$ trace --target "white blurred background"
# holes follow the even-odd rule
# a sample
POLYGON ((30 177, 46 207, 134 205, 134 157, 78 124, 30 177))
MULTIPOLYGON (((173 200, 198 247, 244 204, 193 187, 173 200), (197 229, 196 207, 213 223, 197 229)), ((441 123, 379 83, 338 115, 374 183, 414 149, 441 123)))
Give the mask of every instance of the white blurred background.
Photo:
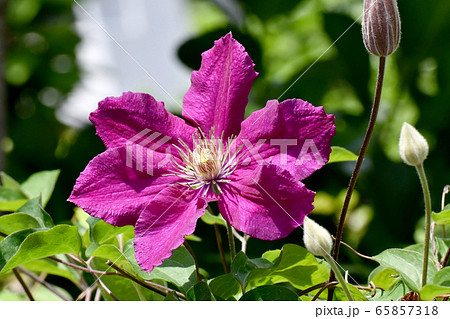
POLYGON ((150 94, 158 100, 164 101, 167 109, 179 112, 182 99, 190 84, 190 70, 180 62, 176 55, 177 47, 193 34, 188 12, 188 2, 183 0, 160 1, 156 0, 84 0, 73 5, 76 19, 75 27, 82 40, 76 51, 78 61, 81 71, 81 79, 64 104, 58 111, 57 118, 64 123, 73 127, 81 127, 87 124, 89 113, 96 109, 99 101, 109 96, 120 96, 124 91, 145 92, 150 94))

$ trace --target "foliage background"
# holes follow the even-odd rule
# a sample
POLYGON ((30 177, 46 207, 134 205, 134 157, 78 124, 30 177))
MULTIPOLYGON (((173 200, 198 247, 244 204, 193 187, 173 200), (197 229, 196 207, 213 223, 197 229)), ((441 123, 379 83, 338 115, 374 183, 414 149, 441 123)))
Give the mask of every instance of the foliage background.
MULTIPOLYGON (((362 11, 362 0, 246 0, 225 1, 190 0, 196 36, 180 44, 178 55, 181 61, 193 69, 199 68, 200 53, 212 46, 213 41, 229 31, 245 46, 260 73, 251 92, 247 114, 264 106, 268 99, 302 98, 316 105, 324 105, 326 111, 336 116, 337 133, 332 144, 347 148, 357 153, 362 142, 370 111, 376 75, 377 59, 368 55, 362 43, 359 18, 362 11)), ((428 140, 431 150, 425 166, 429 178, 434 211, 440 210, 442 188, 450 182, 449 158, 450 120, 450 43, 447 38, 450 31, 450 2, 446 0, 398 0, 402 25, 402 36, 400 47, 388 61, 379 119, 356 189, 357 193, 344 235, 346 241, 366 255, 375 255, 387 248, 404 246, 421 240, 423 201, 419 182, 414 169, 402 163, 396 151, 401 124, 406 121, 416 126, 428 140)), ((79 79, 75 49, 79 39, 73 28, 73 2, 69 0, 2 0, 0 8, 1 25, 5 27, 0 39, 1 50, 5 53, 0 62, 5 82, 6 97, 0 94, 2 129, 6 129, 6 136, 0 136, 1 153, 0 168, 18 180, 24 180, 32 173, 43 170, 62 169, 54 194, 46 208, 57 223, 69 220, 73 214, 73 206, 66 201, 78 175, 92 158, 104 149, 92 126, 79 130, 67 127, 56 120, 55 113, 79 79)), ((318 192, 312 217, 334 232, 344 193, 354 163, 328 165, 304 182, 309 188, 318 192)), ((203 242, 192 242, 201 266, 216 276, 221 270, 213 229, 200 221, 196 233, 203 242)), ((376 265, 365 262, 342 248, 342 265, 363 282, 376 265)), ((286 242, 301 244, 302 229, 298 229, 284 240, 261 243, 253 239, 249 240, 248 256, 259 257, 263 251, 280 247, 286 242)))

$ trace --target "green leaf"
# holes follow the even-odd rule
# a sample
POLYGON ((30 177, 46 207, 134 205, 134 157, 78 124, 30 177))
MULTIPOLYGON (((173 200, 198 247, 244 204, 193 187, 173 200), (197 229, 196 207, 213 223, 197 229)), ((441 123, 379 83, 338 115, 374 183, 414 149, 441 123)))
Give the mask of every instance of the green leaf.
POLYGON ((420 296, 421 300, 428 301, 432 301, 436 296, 446 294, 450 294, 450 287, 439 286, 431 284, 427 284, 422 288, 420 292, 420 296))
POLYGON ((242 301, 296 301, 300 300, 296 293, 289 289, 281 286, 269 285, 267 286, 261 286, 251 290, 242 296, 239 300, 242 301))
POLYGON ((26 202, 24 205, 17 209, 17 212, 24 213, 29 215, 35 218, 39 223, 41 228, 50 228, 54 226, 53 220, 52 219, 48 213, 43 210, 40 204, 39 198, 35 198, 26 202))
MULTIPOLYGON (((32 290, 33 298, 37 301, 62 301, 64 300, 45 287, 40 284, 37 288, 32 290)), ((0 301, 27 301, 29 300, 25 293, 18 293, 15 291, 9 291, 6 289, 2 289, 0 292, 0 301)), ((71 295, 65 290, 58 286, 52 285, 57 291, 66 297, 70 300, 72 299, 71 295)))
POLYGON ((237 254, 232 263, 231 268, 231 273, 238 281, 242 287, 246 287, 247 283, 247 278, 251 271, 258 268, 267 268, 272 266, 272 263, 262 258, 258 259, 249 259, 242 251, 237 254))
POLYGON ((196 234, 192 234, 187 236, 186 235, 185 239, 190 241, 197 242, 202 242, 202 238, 199 238, 201 237, 194 235, 196 234))
MULTIPOLYGON (((252 270, 248 277, 248 288, 264 285, 268 285, 285 282, 289 282, 294 287, 301 290, 305 289, 328 280, 329 272, 325 262, 319 263, 315 257, 304 248, 300 246, 291 244, 284 245, 278 258, 274 266, 266 269, 258 269, 252 270)), ((270 252, 270 257, 275 258, 274 252, 270 252)))
POLYGON ((193 287, 189 289, 186 295, 188 301, 210 301, 214 300, 210 289, 207 283, 202 281, 197 283, 193 286, 193 287))
POLYGON ((59 225, 49 229, 38 228, 28 229, 16 232, 10 235, 0 242, 0 274, 8 271, 21 264, 32 260, 54 255, 67 253, 76 254, 79 252, 81 245, 81 240, 76 226, 63 225, 59 225))
MULTIPOLYGON (((2 186, 9 189, 16 190, 22 192, 20 183, 15 180, 14 179, 4 172, 0 172, 0 180, 2 184, 2 186)), ((26 195, 24 194, 23 194, 24 196, 26 195)))
POLYGON ((331 149, 332 151, 330 155, 330 160, 329 158, 328 164, 332 163, 348 161, 356 161, 358 157, 357 155, 346 149, 342 147, 336 146, 332 146, 331 149))
POLYGON ((446 267, 437 272, 433 280, 433 284, 441 286, 445 286, 450 287, 450 266, 448 267, 446 267))
POLYGON ((3 186, 0 186, 0 211, 14 211, 21 206, 27 201, 27 198, 21 191, 14 189, 7 188, 3 186))
POLYGON ((52 170, 50 171, 42 171, 31 175, 21 186, 22 191, 26 194, 28 198, 40 197, 43 207, 45 207, 52 194, 57 180, 61 170, 52 170))
POLYGON ((171 257, 163 261, 163 264, 153 269, 151 274, 141 270, 135 258, 135 253, 133 244, 133 240, 129 240, 124 247, 124 254, 132 266, 136 274, 143 279, 148 280, 161 279, 169 282, 178 287, 182 293, 186 293, 197 281, 194 259, 184 246, 181 246, 173 251, 173 253, 171 257))
POLYGON ((392 287, 396 282, 400 280, 398 276, 398 272, 395 270, 391 268, 385 268, 381 266, 378 266, 371 274, 369 277, 369 281, 372 281, 376 287, 377 286, 383 288, 385 291, 392 287), (376 270, 376 275, 375 273, 376 270))
POLYGON ((85 221, 88 223, 90 230, 90 238, 92 243, 103 244, 109 243, 114 243, 118 245, 119 238, 122 242, 126 242, 132 238, 134 238, 134 230, 133 226, 129 225, 121 227, 111 225, 98 218, 90 217, 85 221))
POLYGON ((432 215, 432 219, 438 224, 443 224, 447 225, 450 224, 450 210, 444 210, 438 213, 433 212, 432 215))
POLYGON ((216 215, 211 214, 208 210, 205 210, 205 214, 201 216, 201 220, 207 224, 211 225, 218 224, 216 225, 221 225, 226 227, 226 222, 221 215, 216 216, 216 215))
POLYGON ((128 260, 125 256, 119 249, 119 248, 114 245, 110 244, 106 244, 99 246, 94 244, 89 247, 94 247, 96 248, 89 252, 86 249, 86 256, 90 257, 91 256, 97 257, 112 261, 116 265, 129 272, 134 272, 132 267, 128 260))
MULTIPOLYGON (((372 258, 386 268, 393 268, 398 272, 408 287, 415 292, 419 292, 421 287, 423 260, 423 254, 413 251, 402 249, 388 249, 372 258)), ((429 258, 427 277, 427 281, 431 283, 437 271, 431 258, 429 258)))
MULTIPOLYGON (((38 259, 27 262, 20 265, 24 268, 37 273, 45 272, 46 273, 58 276, 63 277, 70 280, 75 284, 79 284, 80 277, 79 273, 74 269, 70 267, 51 259, 46 258, 42 259, 38 259)), ((68 261, 67 259, 63 254, 57 258, 68 261)))
POLYGON ((377 301, 389 301, 393 300, 396 301, 405 296, 410 290, 403 281, 399 280, 397 280, 392 287, 385 291, 378 289, 375 296, 370 300, 377 301))
POLYGON ((28 214, 22 213, 13 213, 6 215, 0 216, 0 232, 8 235, 14 232, 25 229, 34 228, 39 228, 40 226, 39 222, 35 218, 28 214))
MULTIPOLYGON (((355 301, 366 301, 368 300, 365 295, 360 292, 357 288, 352 285, 347 283, 347 287, 349 288, 350 292, 353 297, 355 301)), ((335 289, 334 294, 334 299, 332 300, 339 301, 348 301, 348 299, 345 293, 340 284, 338 284, 335 289)))
POLYGON ((217 300, 226 300, 235 299, 235 297, 239 297, 242 293, 241 284, 230 274, 225 274, 217 277, 213 279, 209 282, 209 286, 213 294, 217 300))

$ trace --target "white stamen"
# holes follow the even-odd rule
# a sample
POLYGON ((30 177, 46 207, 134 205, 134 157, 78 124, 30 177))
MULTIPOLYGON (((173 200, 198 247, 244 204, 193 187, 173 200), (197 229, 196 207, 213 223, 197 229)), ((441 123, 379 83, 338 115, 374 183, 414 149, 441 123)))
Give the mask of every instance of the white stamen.
POLYGON ((235 140, 231 136, 225 145, 222 139, 216 139, 214 136, 214 129, 211 130, 209 138, 206 138, 204 133, 199 128, 193 136, 193 149, 191 150, 187 144, 180 139, 178 144, 181 146, 174 145, 177 149, 183 164, 178 163, 173 157, 172 162, 174 170, 170 170, 171 173, 166 175, 174 175, 186 180, 186 182, 179 183, 194 189, 204 187, 203 196, 212 188, 222 194, 222 189, 219 183, 229 183, 230 181, 227 177, 234 172, 240 159, 244 154, 237 155, 243 147, 235 148, 235 140))

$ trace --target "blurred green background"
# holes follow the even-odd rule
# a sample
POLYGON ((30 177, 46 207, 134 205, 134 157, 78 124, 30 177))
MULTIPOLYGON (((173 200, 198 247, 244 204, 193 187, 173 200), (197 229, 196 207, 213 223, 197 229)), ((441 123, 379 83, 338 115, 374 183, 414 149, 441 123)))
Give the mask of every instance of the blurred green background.
MULTIPOLYGON (((358 153, 369 117, 377 70, 377 58, 366 53, 361 37, 362 0, 222 0, 187 0, 193 36, 180 43, 176 55, 190 69, 199 69, 201 52, 210 48, 215 40, 229 32, 246 47, 260 74, 254 82, 246 115, 264 106, 268 99, 302 98, 316 105, 323 105, 326 111, 335 115, 337 133, 332 143, 358 153)), ((398 4, 402 23, 402 35, 400 47, 388 60, 379 118, 359 180, 344 236, 345 240, 365 255, 374 255, 389 247, 403 247, 421 239, 421 217, 424 211, 421 189, 415 170, 401 162, 397 149, 400 128, 404 120, 415 126, 429 141, 430 153, 425 165, 431 189, 434 211, 440 211, 442 189, 450 180, 450 47, 450 0, 400 0, 398 4)), ((81 39, 74 29, 73 0, 0 0, 0 126, 0 168, 21 182, 34 172, 50 169, 62 169, 54 194, 46 208, 56 222, 68 221, 73 213, 73 205, 66 201, 79 174, 90 160, 105 149, 92 126, 77 129, 61 124, 55 115, 82 75, 74 52, 81 39)), ((329 164, 304 182, 308 188, 318 192, 312 217, 334 233, 341 205, 354 163, 329 164)), ((222 270, 212 227, 199 221, 196 233, 203 241, 191 243, 198 256, 200 265, 215 275, 222 270)), ((341 258, 345 268, 363 282, 375 264, 367 264, 343 247, 341 258)), ((301 244, 302 230, 298 228, 287 239, 263 244, 251 238, 247 250, 249 256, 256 257, 266 250, 280 248, 285 241, 301 244)), ((149 30, 148 37, 159 30, 149 30)))

